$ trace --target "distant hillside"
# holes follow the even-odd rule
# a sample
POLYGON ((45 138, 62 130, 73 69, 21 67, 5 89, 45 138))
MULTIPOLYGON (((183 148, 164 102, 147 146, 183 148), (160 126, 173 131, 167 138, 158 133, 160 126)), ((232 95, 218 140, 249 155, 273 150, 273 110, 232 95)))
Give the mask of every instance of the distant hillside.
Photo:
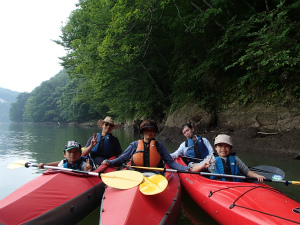
POLYGON ((10 122, 9 115, 10 108, 11 104, 12 103, 16 101, 17 97, 20 93, 21 92, 17 92, 6 89, 0 87, 0 123, 3 122, 8 123, 6 122, 10 122))

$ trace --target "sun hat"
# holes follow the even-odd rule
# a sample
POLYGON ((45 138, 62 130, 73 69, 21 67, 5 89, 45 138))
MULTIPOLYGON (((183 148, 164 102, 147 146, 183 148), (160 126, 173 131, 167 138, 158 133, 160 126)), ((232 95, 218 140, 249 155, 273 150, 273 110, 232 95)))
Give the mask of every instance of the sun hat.
POLYGON ((112 118, 113 117, 108 116, 103 120, 99 120, 97 123, 98 126, 101 127, 102 127, 103 123, 107 123, 112 124, 115 126, 111 128, 114 129, 116 129, 120 126, 117 124, 115 124, 112 118))
POLYGON ((233 147, 233 145, 232 138, 228 135, 224 134, 220 134, 215 138, 214 145, 216 145, 220 143, 225 143, 233 147))
POLYGON ((68 141, 65 145, 64 151, 67 151, 71 149, 76 149, 80 151, 80 152, 82 151, 81 148, 81 144, 75 140, 71 140, 73 141, 68 141))
POLYGON ((156 122, 152 120, 147 120, 143 121, 140 125, 140 133, 142 133, 142 130, 146 128, 154 128, 156 133, 157 131, 158 133, 158 128, 156 122))

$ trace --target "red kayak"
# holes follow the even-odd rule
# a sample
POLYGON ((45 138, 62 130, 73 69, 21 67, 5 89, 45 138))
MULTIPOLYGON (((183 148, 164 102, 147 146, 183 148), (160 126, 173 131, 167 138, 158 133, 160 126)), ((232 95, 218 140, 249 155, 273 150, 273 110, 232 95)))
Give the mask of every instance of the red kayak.
MULTIPOLYGON (((105 186, 99 177, 62 170, 47 170, 40 176, 27 183, 0 201, 0 224, 12 225, 13 224, 74 224, 80 221, 100 205, 105 186)), ((111 172, 116 169, 103 165, 93 172, 111 172)))
MULTIPOLYGON (((283 225, 300 224, 300 203, 297 202, 289 198, 279 191, 265 184, 257 183, 219 181, 206 178, 196 174, 179 173, 180 179, 184 188, 194 201, 216 221, 220 224, 225 224, 229 225, 236 224, 246 224, 250 225, 254 224, 261 225, 266 224, 283 225)), ((182 159, 180 158, 174 160, 182 165, 186 165, 182 159)))
POLYGON ((129 189, 123 190, 110 187, 107 187, 104 193, 101 207, 100 218, 100 225, 126 225, 130 225, 141 224, 145 225, 168 224, 175 224, 176 219, 180 212, 180 208, 181 188, 179 176, 173 172, 166 172, 165 176, 168 181, 168 187, 162 192, 155 195, 145 195, 141 193, 138 186, 129 189))

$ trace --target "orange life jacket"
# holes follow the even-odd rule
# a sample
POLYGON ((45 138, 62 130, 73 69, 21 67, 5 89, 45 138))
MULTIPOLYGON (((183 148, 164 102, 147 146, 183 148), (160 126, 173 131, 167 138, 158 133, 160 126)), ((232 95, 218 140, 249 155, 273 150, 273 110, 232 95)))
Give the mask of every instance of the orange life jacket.
POLYGON ((136 150, 136 151, 132 157, 132 161, 134 165, 139 166, 157 167, 159 164, 161 160, 161 157, 157 150, 156 146, 156 142, 155 140, 151 140, 149 149, 147 149, 145 150, 150 152, 149 153, 145 153, 144 144, 143 140, 138 140, 138 146, 136 150), (147 156, 147 155, 148 155, 148 159, 147 156))

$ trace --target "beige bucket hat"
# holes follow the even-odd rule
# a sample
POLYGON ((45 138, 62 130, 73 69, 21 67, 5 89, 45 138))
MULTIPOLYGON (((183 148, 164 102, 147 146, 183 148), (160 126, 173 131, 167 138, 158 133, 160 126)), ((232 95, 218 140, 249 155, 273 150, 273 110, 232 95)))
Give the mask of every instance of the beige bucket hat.
POLYGON ((108 123, 113 125, 115 126, 111 128, 113 129, 116 129, 120 126, 117 124, 115 124, 112 118, 113 117, 108 116, 103 120, 99 120, 97 123, 98 126, 101 127, 102 127, 103 123, 108 123))
POLYGON ((233 147, 233 145, 232 138, 228 135, 224 134, 220 134, 215 138, 214 145, 216 145, 220 143, 225 143, 233 147))

